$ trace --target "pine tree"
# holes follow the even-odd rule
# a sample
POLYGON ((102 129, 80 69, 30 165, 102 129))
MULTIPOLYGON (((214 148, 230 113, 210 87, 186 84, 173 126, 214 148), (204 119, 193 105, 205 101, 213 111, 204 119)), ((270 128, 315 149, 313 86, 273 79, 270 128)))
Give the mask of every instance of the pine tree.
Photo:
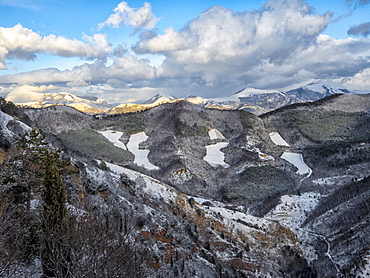
POLYGON ((45 153, 44 164, 45 169, 44 176, 42 197, 43 201, 42 212, 42 230, 43 238, 41 255, 44 274, 47 277, 68 277, 68 273, 70 258, 69 251, 67 247, 66 234, 68 231, 68 222, 66 206, 66 190, 63 181, 61 171, 58 166, 58 153, 51 151, 45 153))
POLYGON ((33 129, 24 135, 17 143, 17 151, 5 162, 3 167, 4 171, 1 176, 3 184, 8 184, 9 192, 12 196, 14 202, 19 204, 24 203, 26 204, 27 211, 30 212, 32 195, 33 191, 39 187, 42 179, 42 170, 44 157, 47 150, 45 140, 44 142, 45 137, 37 129, 33 129))

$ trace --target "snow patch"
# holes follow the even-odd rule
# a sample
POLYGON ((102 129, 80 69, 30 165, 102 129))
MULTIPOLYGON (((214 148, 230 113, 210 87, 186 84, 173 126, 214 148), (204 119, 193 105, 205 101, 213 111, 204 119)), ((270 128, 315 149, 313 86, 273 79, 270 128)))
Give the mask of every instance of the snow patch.
POLYGON ((206 155, 203 159, 208 162, 211 166, 216 167, 219 165, 220 165, 226 168, 229 167, 229 164, 228 164, 224 161, 225 157, 224 153, 220 151, 222 150, 220 149, 227 147, 229 143, 225 142, 221 142, 213 145, 210 145, 206 146, 206 155))
POLYGON ((0 126, 3 133, 4 136, 5 134, 5 137, 9 137, 8 138, 13 136, 13 134, 7 127, 7 123, 8 125, 9 121, 13 120, 13 117, 1 111, 0 112, 0 126))
POLYGON ((290 147, 290 146, 281 136, 278 132, 272 132, 270 133, 269 134, 270 138, 273 142, 275 145, 279 146, 283 146, 290 147))
MULTIPOLYGON (((12 140, 12 138, 16 135, 10 130, 9 130, 7 126, 10 121, 14 121, 14 118, 11 116, 1 111, 0 112, 0 130, 2 130, 2 133, 4 137, 10 140, 12 140)), ((22 132, 25 133, 30 131, 31 129, 29 126, 20 121, 16 120, 17 124, 22 128, 22 132)))
POLYGON ((122 149, 127 150, 127 147, 119 140, 123 134, 123 132, 115 131, 111 130, 108 130, 104 131, 97 131, 101 134, 116 146, 122 149))
MULTIPOLYGON (((221 152, 221 149, 227 147, 229 143, 225 142, 221 142, 219 143, 205 146, 206 148, 206 156, 202 159, 208 162, 211 166, 216 167, 220 165, 224 167, 224 168, 228 168, 230 166, 224 161, 225 157, 225 156, 223 152, 221 152)), ((220 139, 224 140, 226 138, 216 129, 211 129, 209 132, 209 138, 213 140, 220 139)))
POLYGON ((225 138, 219 130, 215 129, 211 129, 209 132, 209 135, 210 139, 215 140, 219 139, 224 140, 225 140, 225 138))
POLYGON ((283 159, 289 162, 298 168, 297 172, 296 173, 300 175, 303 175, 308 174, 307 178, 308 177, 312 174, 312 170, 304 162, 302 154, 298 153, 286 152, 284 152, 281 157, 283 159))
POLYGON ((143 132, 142 132, 135 134, 131 135, 128 143, 127 144, 127 148, 130 152, 134 154, 135 158, 134 159, 134 163, 145 168, 149 170, 157 170, 160 168, 156 166, 149 162, 148 158, 149 150, 145 150, 139 149, 139 144, 147 140, 148 136, 143 132))

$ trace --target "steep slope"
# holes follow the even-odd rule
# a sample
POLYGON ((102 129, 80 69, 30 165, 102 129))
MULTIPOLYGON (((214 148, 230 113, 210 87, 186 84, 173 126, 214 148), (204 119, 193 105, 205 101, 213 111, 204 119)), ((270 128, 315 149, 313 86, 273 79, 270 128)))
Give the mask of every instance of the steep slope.
MULTIPOLYGON (((237 189, 231 186, 234 182, 244 186, 248 181, 243 177, 243 173, 249 166, 254 166, 256 171, 260 169, 267 171, 263 166, 269 165, 271 170, 285 164, 289 170, 288 163, 279 158, 280 150, 273 145, 266 132, 260 119, 252 114, 244 111, 223 111, 216 109, 206 109, 200 106, 185 101, 161 105, 140 113, 121 115, 106 117, 93 123, 95 129, 113 128, 118 132, 122 132, 121 141, 127 143, 133 133, 144 132, 147 137, 146 141, 140 144, 142 150, 147 149, 148 158, 151 164, 155 166, 155 171, 147 172, 151 175, 170 184, 185 193, 213 198, 227 198, 246 204, 263 202, 261 196, 272 197, 268 194, 260 194, 268 187, 272 196, 278 194, 294 186, 294 171, 283 171, 284 182, 278 185, 271 181, 262 181, 255 182, 253 192, 245 190, 240 194, 226 196, 225 192, 232 192, 237 189)), ((131 167, 138 169, 138 165, 132 163, 131 167)), ((147 171, 141 167, 141 171, 147 171)), ((272 175, 267 179, 273 179, 272 175)))
POLYGON ((286 107, 261 115, 266 127, 272 131, 278 131, 291 147, 301 151, 306 162, 312 170, 312 174, 300 183, 297 196, 282 196, 280 200, 280 208, 270 211, 268 215, 280 223, 284 224, 296 231, 296 235, 311 255, 313 250, 309 251, 313 246, 315 255, 310 260, 320 277, 352 277, 361 274, 361 266, 367 263, 367 251, 370 245, 368 237, 369 207, 370 146, 369 142, 370 134, 370 95, 334 95, 312 103, 297 104, 286 107), (309 206, 305 205, 310 202, 314 202, 309 206))
MULTIPOLYGON (((101 178, 101 186, 95 186, 93 190, 97 195, 101 187, 112 183, 113 177, 107 182, 102 176, 122 173, 130 188, 128 192, 136 192, 133 203, 142 202, 141 196, 146 196, 145 206, 165 207, 178 217, 196 224, 199 230, 199 216, 208 223, 213 223, 210 214, 216 213, 223 226, 238 226, 252 243, 254 231, 242 229, 243 225, 251 228, 252 221, 266 220, 281 224, 277 228, 268 224, 268 229, 275 233, 277 229, 286 236, 292 230, 302 252, 297 258, 303 258, 293 263, 295 271, 312 268, 319 277, 339 277, 363 271, 360 265, 366 265, 367 251, 370 245, 366 236, 369 217, 368 205, 369 201, 368 180, 370 173, 370 95, 335 94, 315 102, 295 104, 278 109, 258 117, 246 111, 210 109, 184 101, 163 104, 141 112, 104 116, 96 118, 81 114, 74 129, 62 122, 69 117, 60 117, 61 122, 51 130, 47 121, 40 121, 40 127, 58 136, 67 152, 73 146, 79 146, 73 150, 79 152, 81 161, 96 159, 112 162, 107 168, 101 165, 98 171, 101 178), (105 158, 100 151, 104 148, 87 146, 79 137, 94 142, 93 146, 104 141, 111 151, 105 158), (234 209, 235 219, 226 225, 222 219, 229 219, 233 213, 225 208, 234 209), (153 204, 153 195, 162 200, 160 204, 153 204), (189 216, 198 213, 196 218, 189 216)), ((182 271, 193 271, 195 266, 206 269, 203 259, 227 265, 224 269, 229 269, 231 260, 220 260, 217 252, 227 259, 231 257, 216 248, 220 243, 214 239, 205 241, 206 231, 200 236, 191 238, 202 241, 197 246, 202 246, 199 256, 191 259, 190 265, 175 266, 182 271), (210 258, 208 247, 215 249, 210 258)), ((273 254, 268 260, 274 262, 268 267, 275 278, 275 255, 286 257, 299 253, 277 244, 278 251, 257 248, 273 254)), ((213 233, 222 239, 225 235, 214 227, 213 233)), ((158 235, 151 230, 150 235, 156 239, 163 235, 163 231, 158 235)), ((284 269, 285 276, 294 277, 292 273, 284 269)), ((233 277, 243 272, 227 272, 233 277)), ((166 211, 164 218, 172 219, 166 211)), ((173 225, 174 230, 185 227, 173 225)), ((45 109, 45 120, 50 112, 45 109)), ((168 250, 165 244, 159 250, 168 250)), ((245 275, 254 276, 246 270, 245 275)), ((241 268, 248 262, 243 260, 241 268)), ((236 247, 240 243, 231 243, 236 247)), ((261 273, 268 273, 267 268, 261 273)), ((113 191, 120 186, 115 185, 113 191)), ((254 264, 254 268, 262 268, 254 264)))
MULTIPOLYGON (((125 261, 127 257, 119 257, 121 265, 116 265, 115 254, 120 250, 108 250, 106 246, 100 246, 101 241, 112 246, 109 240, 113 235, 107 235, 95 230, 75 230, 75 225, 82 225, 78 222, 91 221, 88 216, 93 214, 101 217, 95 220, 110 223, 105 219, 113 219, 116 229, 109 231, 117 234, 115 238, 122 234, 128 237, 132 250, 146 250, 147 255, 142 263, 148 266, 147 277, 261 277, 315 277, 314 273, 303 257, 298 240, 290 230, 274 222, 255 217, 235 210, 220 202, 209 199, 196 198, 182 193, 162 182, 139 172, 107 162, 70 157, 71 163, 63 174, 64 183, 67 187, 68 196, 66 205, 72 218, 75 216, 74 225, 69 226, 68 240, 61 246, 66 249, 60 250, 58 245, 54 246, 54 252, 70 251, 74 256, 63 262, 73 275, 80 276, 90 271, 94 273, 102 273, 97 268, 103 256, 114 260, 105 262, 116 271, 124 266, 131 266, 125 261), (97 255, 93 252, 97 248, 97 255)), ((20 277, 42 277, 41 258, 38 251, 26 253, 25 262, 15 255, 9 262, 6 256, 0 256, 0 270, 2 274, 20 277), (10 261, 11 268, 6 266, 10 261)), ((42 201, 36 189, 30 196, 32 204, 32 215, 37 216, 42 206, 42 201)), ((13 219, 5 219, 1 213, 0 219, 2 226, 17 222, 13 219)), ((6 180, 1 175, 0 196, 3 197, 6 180)), ((224 139, 219 132, 212 132, 211 138, 224 139)), ((0 244, 4 243, 7 235, 0 232, 0 244)), ((1 252, 9 252, 9 244, 4 244, 1 252)), ((18 230, 14 230, 13 238, 18 239, 18 230)), ((0 114, 9 120, 13 120, 11 116, 0 114)), ((13 245, 13 250, 18 248, 18 243, 13 245)), ((14 183, 18 174, 13 174, 14 183)), ((48 109, 44 113, 52 111, 48 109)))

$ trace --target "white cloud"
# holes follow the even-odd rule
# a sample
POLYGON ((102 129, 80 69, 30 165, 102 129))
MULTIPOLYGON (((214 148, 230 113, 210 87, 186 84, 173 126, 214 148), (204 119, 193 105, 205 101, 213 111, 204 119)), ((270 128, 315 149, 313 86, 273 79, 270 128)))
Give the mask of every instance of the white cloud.
POLYGON ((39 86, 23 85, 18 87, 17 87, 13 90, 7 95, 6 100, 11 101, 15 103, 19 103, 34 102, 39 101, 42 97, 44 92, 55 89, 57 88, 54 85, 46 86, 45 85, 39 86))
POLYGON ((129 7, 127 2, 123 1, 124 2, 119 3, 115 9, 114 8, 114 13, 109 16, 107 20, 102 23, 98 23, 98 30, 101 30, 103 27, 108 26, 115 28, 118 28, 120 25, 122 23, 128 26, 132 26, 135 30, 142 29, 153 29, 158 20, 152 12, 150 3, 145 2, 143 7, 137 8, 138 9, 129 7))
POLYGON ((35 60, 37 52, 66 57, 102 58, 107 56, 111 49, 110 45, 105 34, 96 34, 91 37, 85 35, 84 39, 87 43, 74 39, 71 40, 61 36, 49 35, 43 37, 29 29, 24 27, 20 24, 18 24, 10 28, 0 27, 0 69, 4 69, 7 68, 6 61, 8 59, 12 59, 35 60))
POLYGON ((370 41, 365 39, 359 40, 350 39, 342 40, 337 40, 321 34, 330 23, 333 15, 329 12, 322 14, 314 14, 313 9, 304 2, 299 0, 277 0, 266 2, 260 10, 248 11, 237 13, 223 7, 215 6, 205 11, 197 18, 191 21, 181 30, 177 31, 171 28, 153 38, 143 39, 133 48, 138 53, 161 53, 167 58, 157 72, 157 76, 164 78, 183 78, 196 89, 195 82, 206 92, 206 87, 214 86, 213 94, 222 94, 220 88, 230 88, 233 83, 235 88, 252 87, 267 89, 281 88, 315 78, 335 76, 351 76, 370 64, 369 53, 370 41))
POLYGON ((103 61, 97 61, 92 64, 83 64, 85 65, 75 67, 71 70, 60 71, 60 70, 53 68, 39 70, 12 75, 6 75, 0 76, 0 84, 18 84, 22 85, 27 84, 59 84, 64 83, 70 87, 79 87, 88 85, 90 83, 96 84, 101 83, 105 83, 109 80, 117 85, 120 79, 122 85, 123 84, 140 82, 143 80, 150 80, 156 77, 155 67, 149 65, 147 60, 137 59, 131 55, 130 55, 119 58, 115 58, 110 66, 107 66, 103 61))
POLYGON ((343 80, 343 84, 346 88, 356 90, 365 90, 370 91, 370 68, 366 68, 358 73, 356 73, 353 77, 349 78, 343 80))
POLYGON ((136 52, 141 53, 158 53, 165 52, 176 51, 189 48, 190 46, 184 37, 180 33, 175 31, 173 27, 168 27, 170 28, 165 29, 163 35, 159 35, 156 37, 149 40, 140 41, 135 48, 136 52))

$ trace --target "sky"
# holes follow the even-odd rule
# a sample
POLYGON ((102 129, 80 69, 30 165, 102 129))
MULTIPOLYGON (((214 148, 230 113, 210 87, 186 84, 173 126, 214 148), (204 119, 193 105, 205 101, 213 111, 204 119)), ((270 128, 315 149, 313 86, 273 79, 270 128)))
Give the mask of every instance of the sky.
POLYGON ((91 96, 117 103, 146 100, 158 93, 178 97, 194 95, 205 97, 227 97, 244 88, 285 91, 318 80, 336 82, 351 90, 370 90, 370 0, 272 0, 268 1, 250 0, 219 1, 205 0, 170 1, 156 0, 145 2, 141 1, 85 0, 0 0, 0 94, 17 103, 36 101, 44 93, 68 92, 81 96, 91 96))

